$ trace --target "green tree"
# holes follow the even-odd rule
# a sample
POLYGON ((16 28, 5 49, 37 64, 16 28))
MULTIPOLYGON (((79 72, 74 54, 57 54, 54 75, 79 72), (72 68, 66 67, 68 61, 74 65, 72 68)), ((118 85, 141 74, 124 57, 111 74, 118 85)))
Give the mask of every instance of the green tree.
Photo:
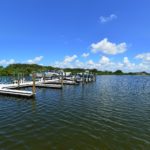
POLYGON ((120 70, 117 70, 113 73, 117 75, 122 75, 124 73, 120 70))

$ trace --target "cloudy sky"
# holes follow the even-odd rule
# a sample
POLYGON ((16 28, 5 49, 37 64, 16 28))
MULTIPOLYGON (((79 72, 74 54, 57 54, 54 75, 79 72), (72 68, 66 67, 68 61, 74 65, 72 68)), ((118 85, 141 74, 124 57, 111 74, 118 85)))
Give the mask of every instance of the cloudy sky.
POLYGON ((92 68, 96 68, 99 70, 110 70, 112 71, 120 69, 126 72, 133 71, 145 71, 150 72, 150 1, 148 0, 12 0, 0 0, 0 65, 5 66, 14 63, 28 63, 30 64, 35 63, 43 65, 50 65, 60 67, 71 67, 92 68))

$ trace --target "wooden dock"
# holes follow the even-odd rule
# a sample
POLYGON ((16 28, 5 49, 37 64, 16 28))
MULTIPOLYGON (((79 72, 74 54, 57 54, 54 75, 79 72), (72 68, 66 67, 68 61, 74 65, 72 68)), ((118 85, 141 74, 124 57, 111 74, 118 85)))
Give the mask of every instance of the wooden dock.
POLYGON ((18 80, 18 82, 14 82, 13 84, 0 84, 0 94, 12 95, 16 96, 20 96, 31 97, 35 96, 36 92, 35 88, 37 87, 40 88, 49 88, 58 89, 62 89, 64 84, 69 85, 76 85, 80 82, 84 83, 85 81, 86 83, 89 82, 93 81, 97 78, 94 79, 95 76, 92 77, 92 78, 88 76, 83 77, 82 76, 78 82, 76 76, 74 78, 66 79, 62 76, 58 77, 60 78, 50 80, 43 78, 42 77, 39 81, 35 80, 36 77, 33 73, 32 79, 33 77, 33 81, 18 80), (27 87, 32 87, 32 91, 18 90, 16 89, 25 88, 27 87))

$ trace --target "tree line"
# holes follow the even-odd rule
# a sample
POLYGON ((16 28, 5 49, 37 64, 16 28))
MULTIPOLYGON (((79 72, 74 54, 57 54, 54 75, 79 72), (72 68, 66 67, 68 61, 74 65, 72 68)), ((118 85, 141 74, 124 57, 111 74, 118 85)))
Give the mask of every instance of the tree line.
MULTIPOLYGON (((62 68, 58 68, 50 66, 43 66, 35 64, 11 64, 6 67, 0 66, 0 75, 3 76, 13 75, 15 74, 22 73, 26 75, 28 75, 34 72, 42 72, 47 71, 62 70, 62 69, 62 68)), ((90 72, 94 73, 98 75, 150 75, 150 74, 146 72, 142 72, 132 73, 133 72, 127 73, 122 72, 124 71, 119 70, 113 71, 115 72, 109 71, 100 71, 96 69, 88 69, 90 72)), ((63 68, 63 69, 66 72, 72 72, 70 73, 74 74, 82 72, 85 72, 87 69, 79 68, 63 68)))

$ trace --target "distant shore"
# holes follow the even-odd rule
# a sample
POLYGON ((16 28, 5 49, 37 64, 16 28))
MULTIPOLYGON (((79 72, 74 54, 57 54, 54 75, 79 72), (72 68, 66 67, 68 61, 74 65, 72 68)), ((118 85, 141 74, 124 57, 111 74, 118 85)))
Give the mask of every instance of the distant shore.
POLYGON ((144 72, 145 71, 141 72, 132 72, 126 73, 121 70, 117 70, 113 72, 111 71, 102 71, 95 69, 91 69, 75 68, 58 68, 50 66, 43 66, 35 64, 11 64, 6 67, 0 66, 0 76, 8 76, 16 74, 23 73, 24 75, 28 75, 32 73, 32 72, 36 72, 53 71, 64 70, 66 72, 71 72, 73 74, 81 73, 82 72, 86 72, 84 71, 88 70, 92 73, 96 74, 97 75, 148 75, 149 77, 150 73, 144 72))

